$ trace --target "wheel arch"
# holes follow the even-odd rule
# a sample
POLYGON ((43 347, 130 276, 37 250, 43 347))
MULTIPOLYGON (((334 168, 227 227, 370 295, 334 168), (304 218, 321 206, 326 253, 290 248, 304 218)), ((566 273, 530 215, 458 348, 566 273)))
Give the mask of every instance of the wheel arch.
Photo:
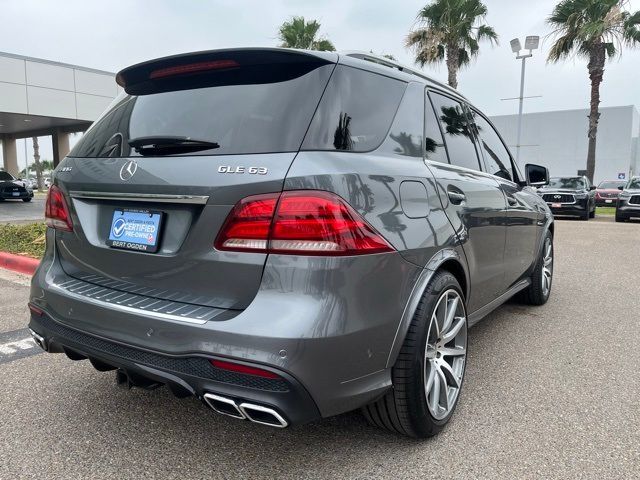
POLYGON ((429 261, 419 276, 415 284, 407 302, 400 321, 392 344, 389 353, 387 361, 386 368, 392 367, 395 363, 419 303, 429 283, 435 274, 442 270, 447 270, 457 279, 461 286, 463 295, 466 300, 469 296, 470 281, 464 255, 458 248, 446 248, 435 254, 429 261))

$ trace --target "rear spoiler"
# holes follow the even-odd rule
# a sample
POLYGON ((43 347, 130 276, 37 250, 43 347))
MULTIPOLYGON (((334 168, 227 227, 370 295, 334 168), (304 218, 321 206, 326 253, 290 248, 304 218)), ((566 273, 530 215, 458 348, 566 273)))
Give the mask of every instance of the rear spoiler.
POLYGON ((322 65, 337 63, 339 57, 336 53, 272 48, 251 48, 249 49, 224 49, 183 54, 165 57, 137 64, 126 68, 117 73, 116 81, 128 94, 141 95, 160 92, 227 84, 268 83, 294 78, 322 65))

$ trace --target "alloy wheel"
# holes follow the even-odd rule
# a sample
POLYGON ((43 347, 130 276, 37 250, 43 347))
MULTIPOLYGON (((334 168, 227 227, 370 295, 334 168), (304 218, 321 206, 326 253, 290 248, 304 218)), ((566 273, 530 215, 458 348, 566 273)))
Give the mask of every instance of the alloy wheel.
POLYGON ((553 271, 553 248, 551 238, 547 238, 545 242, 544 251, 543 261, 542 278, 541 277, 542 285, 542 290, 545 297, 549 294, 551 286, 553 271))
POLYGON ((455 289, 450 289, 442 293, 431 316, 425 349, 424 368, 424 381, 425 397, 429 411, 435 419, 440 420, 448 416, 455 406, 461 388, 465 365, 467 344, 467 321, 464 302, 460 294, 455 289))

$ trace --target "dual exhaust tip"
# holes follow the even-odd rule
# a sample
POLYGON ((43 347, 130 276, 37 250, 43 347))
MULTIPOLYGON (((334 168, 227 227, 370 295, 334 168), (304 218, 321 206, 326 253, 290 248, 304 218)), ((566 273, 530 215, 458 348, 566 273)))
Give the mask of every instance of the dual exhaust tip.
POLYGON ((237 403, 232 399, 211 393, 204 393, 204 401, 215 411, 220 414, 229 416, 237 419, 248 420, 252 422, 278 428, 285 428, 290 424, 275 410, 269 407, 246 402, 237 403))

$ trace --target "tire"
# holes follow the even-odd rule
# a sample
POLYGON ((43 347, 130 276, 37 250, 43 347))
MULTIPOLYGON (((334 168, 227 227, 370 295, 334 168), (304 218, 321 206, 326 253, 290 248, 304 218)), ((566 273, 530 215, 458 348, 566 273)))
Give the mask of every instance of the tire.
POLYGON ((588 221, 591 216, 588 207, 587 209, 580 217, 580 219, 584 221, 588 221))
POLYGON ((23 201, 24 202, 31 202, 32 198, 26 198, 22 199, 23 201))
POLYGON ((615 222, 626 222, 627 220, 627 219, 617 214, 616 214, 615 218, 615 222))
POLYGON ((546 303, 550 295, 553 281, 553 264, 554 260, 553 237, 550 231, 547 231, 543 239, 543 247, 537 261, 533 272, 530 278, 531 282, 530 286, 523 290, 518 295, 519 300, 523 303, 531 305, 542 305, 546 303), (542 281, 545 276, 547 279, 546 288, 542 281))
POLYGON ((441 270, 431 279, 417 308, 396 362, 392 370, 392 389, 378 400, 362 408, 362 412, 369 423, 392 432, 416 438, 426 438, 437 434, 445 427, 454 412, 461 392, 466 364, 467 336, 467 316, 463 293, 455 277, 446 270, 441 270), (456 335, 450 340, 442 343, 433 327, 433 320, 443 313, 441 322, 437 322, 440 328, 447 324, 445 305, 453 315, 444 334, 456 335), (446 407, 442 406, 442 385, 446 385, 446 407), (426 387, 428 377, 432 381, 428 393, 426 387))
POLYGON ((590 218, 592 219, 595 218, 596 210, 594 206, 594 209, 590 212, 589 217, 590 218))

